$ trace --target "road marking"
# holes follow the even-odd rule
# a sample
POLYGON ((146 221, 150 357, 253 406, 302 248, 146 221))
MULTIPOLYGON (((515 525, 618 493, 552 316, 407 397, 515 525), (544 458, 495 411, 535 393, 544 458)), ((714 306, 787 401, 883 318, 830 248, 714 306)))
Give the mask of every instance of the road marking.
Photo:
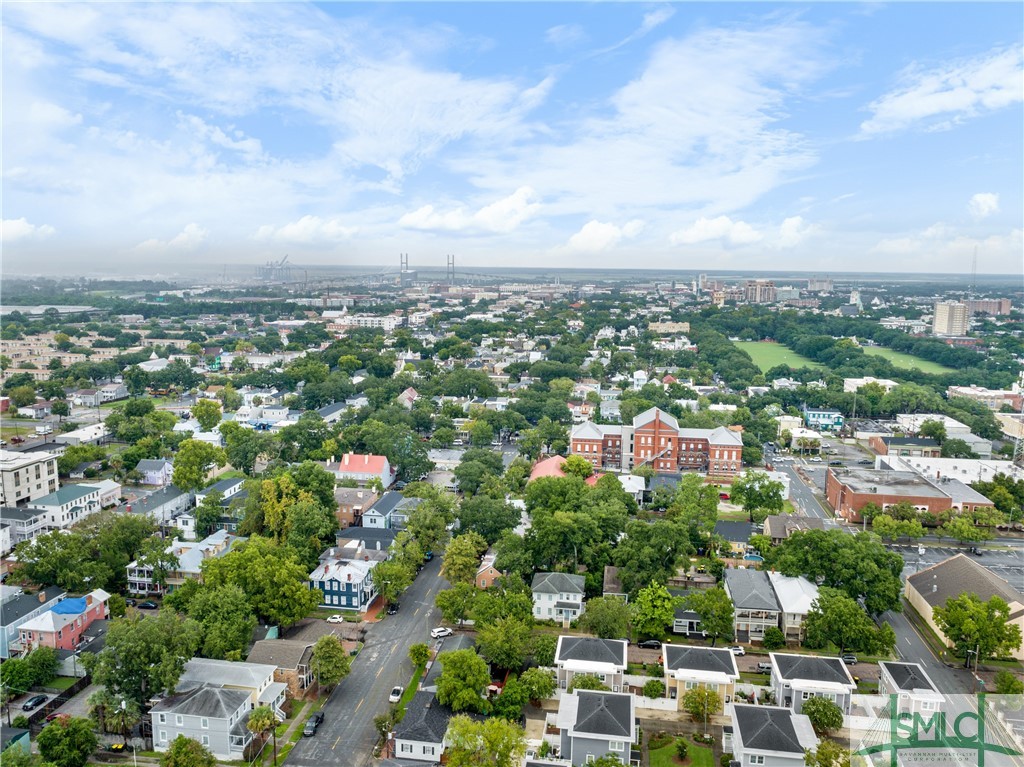
POLYGON ((340 741, 340 736, 338 736, 338 737, 332 746, 331 749, 334 750, 340 741))
POLYGON ((904 637, 907 644, 912 646, 910 641, 909 638, 910 637, 904 637))

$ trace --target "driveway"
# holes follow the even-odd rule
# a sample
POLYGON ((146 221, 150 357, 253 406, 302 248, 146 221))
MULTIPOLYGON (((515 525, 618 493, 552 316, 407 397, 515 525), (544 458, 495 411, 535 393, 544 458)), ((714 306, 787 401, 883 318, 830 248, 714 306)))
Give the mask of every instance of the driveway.
POLYGON ((361 767, 370 763, 377 736, 373 723, 374 718, 388 709, 387 697, 392 687, 408 685, 413 669, 408 657, 408 647, 419 642, 432 644, 428 631, 439 623, 439 613, 434 606, 435 595, 449 584, 440 576, 440 556, 427 564, 401 599, 401 610, 395 615, 386 617, 368 628, 363 649, 353 662, 351 672, 333 692, 324 707, 325 719, 314 737, 302 738, 289 754, 286 764, 290 767, 320 767, 325 764, 361 767))

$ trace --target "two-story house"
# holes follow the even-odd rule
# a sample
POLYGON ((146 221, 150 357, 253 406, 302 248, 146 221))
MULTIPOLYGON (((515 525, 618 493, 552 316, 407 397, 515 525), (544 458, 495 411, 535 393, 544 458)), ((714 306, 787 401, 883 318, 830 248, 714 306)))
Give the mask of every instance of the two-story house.
POLYGON ((595 759, 608 755, 615 756, 626 765, 630 763, 631 747, 637 740, 636 700, 631 693, 577 690, 560 698, 556 725, 560 731, 560 758, 571 762, 574 767, 579 767, 595 759))
POLYGON ((164 752, 179 734, 203 743, 219 760, 240 760, 253 735, 245 727, 251 710, 261 705, 269 706, 280 722, 286 718, 282 709, 286 695, 286 684, 274 681, 275 666, 268 664, 244 663, 198 658, 187 661, 174 693, 158 701, 151 709, 154 750, 164 752))
POLYGON ((21 627, 27 622, 48 611, 66 597, 66 591, 54 585, 41 590, 35 594, 25 594, 20 587, 0 585, 0 658, 6 659, 12 656, 12 645, 17 645, 21 627))
POLYGON ((202 504, 206 497, 215 492, 220 492, 222 503, 232 498, 242 491, 244 487, 244 481, 240 478, 220 479, 197 492, 195 496, 196 504, 198 505, 202 504))
POLYGON ((715 534, 722 537, 729 544, 729 552, 723 552, 723 556, 729 556, 741 558, 745 555, 754 526, 748 521, 720 520, 715 523, 714 530, 715 534))
POLYGON ((731 741, 726 736, 725 749, 733 753, 733 764, 743 767, 804 767, 806 750, 816 750, 819 743, 807 716, 795 714, 791 709, 773 706, 734 704, 732 708, 732 734, 731 741))
POLYGON ((50 530, 65 529, 101 509, 101 491, 98 487, 87 485, 68 485, 57 490, 32 502, 32 506, 46 511, 48 515, 46 525, 50 530))
POLYGON ((686 692, 697 687, 705 687, 718 692, 724 703, 731 703, 735 693, 735 685, 740 678, 735 658, 732 652, 726 648, 717 648, 663 644, 662 651, 664 666, 664 679, 667 697, 678 701, 681 708, 683 696, 686 692))
POLYGON ((724 573, 724 587, 734 606, 734 629, 737 640, 741 642, 763 641, 765 629, 771 627, 778 627, 781 610, 767 575, 764 571, 749 569, 727 569, 724 573))
POLYGON ((773 570, 768 573, 768 577, 780 608, 781 630, 788 641, 801 642, 804 636, 804 625, 807 615, 818 596, 818 586, 802 576, 786 576, 773 570))
POLYGON ((362 612, 368 609, 379 593, 373 577, 373 571, 377 563, 388 558, 388 552, 365 550, 358 541, 350 541, 344 546, 330 549, 321 556, 321 564, 309 575, 309 587, 323 593, 322 605, 326 608, 362 612))
POLYGON ((361 486, 365 486, 371 479, 377 479, 385 489, 391 487, 397 479, 397 474, 386 456, 347 453, 342 456, 339 462, 329 462, 326 466, 327 470, 333 473, 338 480, 352 480, 361 486))
POLYGON ((532 581, 531 588, 533 599, 533 615, 536 620, 551 620, 560 621, 565 624, 580 617, 585 609, 585 578, 581 575, 572 575, 561 573, 536 573, 532 581))
POLYGON ((502 577, 503 573, 495 567, 496 554, 493 550, 489 550, 483 557, 477 571, 475 578, 475 586, 479 589, 485 589, 493 585, 498 578, 502 577))
POLYGON ((845 714, 850 714, 851 698, 856 689, 856 685, 846 664, 838 657, 811 656, 784 653, 770 653, 772 668, 770 682, 777 703, 781 706, 792 709, 796 714, 801 712, 803 702, 813 697, 825 697, 836 703, 845 714))
POLYGON ((810 429, 814 429, 826 431, 838 431, 842 429, 845 421, 843 414, 839 410, 825 409, 806 409, 803 413, 805 425, 810 429))
POLYGON ((400 760, 413 760, 437 764, 441 762, 441 756, 445 748, 445 739, 449 723, 453 715, 451 709, 438 701, 434 692, 423 690, 417 692, 409 702, 403 719, 394 728, 394 756, 400 760))
POLYGON ((86 630, 94 621, 109 618, 109 609, 107 604, 110 595, 102 589, 97 589, 82 597, 64 599, 52 605, 50 609, 22 623, 19 629, 19 638, 16 644, 11 647, 12 654, 27 654, 37 647, 49 647, 57 650, 72 651, 76 650, 86 630))
POLYGON ((614 692, 618 692, 624 689, 623 680, 627 664, 627 644, 625 640, 604 639, 592 637, 580 637, 563 635, 558 638, 555 655, 555 663, 558 689, 567 689, 576 674, 594 676, 614 692))
POLYGON ((142 565, 136 560, 126 566, 128 590, 133 593, 143 595, 160 593, 173 590, 189 580, 198 580, 201 575, 201 566, 203 561, 224 556, 237 545, 247 540, 234 535, 224 530, 218 530, 201 541, 190 541, 174 540, 165 550, 177 558, 177 565, 172 567, 166 574, 163 585, 154 578, 154 568, 149 565, 142 565))
POLYGON ((335 515, 339 528, 344 528, 360 526, 363 513, 377 501, 379 497, 374 491, 364 488, 346 488, 340 487, 335 489, 334 494, 336 506, 335 515))
POLYGON ((387 491, 379 499, 362 513, 362 526, 372 528, 397 529, 404 529, 409 514, 424 501, 419 498, 407 498, 397 491, 387 491))
POLYGON ((926 716, 935 711, 940 709, 944 698, 920 664, 911 662, 902 662, 880 661, 878 665, 880 670, 878 691, 879 695, 887 695, 896 700, 896 706, 890 709, 901 714, 907 713, 912 714, 919 713, 926 716))
POLYGON ((316 694, 318 687, 311 665, 313 643, 303 640, 275 639, 263 639, 255 642, 246 660, 249 663, 271 665, 275 666, 274 681, 286 684, 288 698, 302 698, 316 694))

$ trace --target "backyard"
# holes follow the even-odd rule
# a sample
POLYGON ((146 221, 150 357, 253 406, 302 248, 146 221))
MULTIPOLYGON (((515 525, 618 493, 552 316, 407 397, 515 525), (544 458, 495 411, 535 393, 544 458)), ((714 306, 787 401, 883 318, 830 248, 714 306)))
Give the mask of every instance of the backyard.
POLYGON ((906 369, 916 369, 929 374, 941 374, 955 372, 954 370, 940 364, 919 358, 915 356, 883 347, 873 346, 864 346, 863 350, 865 354, 880 356, 888 360, 896 367, 906 369))
POLYGON ((784 345, 773 342, 736 341, 734 345, 749 355, 753 361, 763 372, 782 364, 787 365, 794 369, 804 367, 819 369, 824 366, 793 351, 784 345))
POLYGON ((667 745, 649 751, 649 767, 682 767, 687 765, 691 767, 714 767, 713 753, 710 747, 701 746, 686 738, 688 749, 688 755, 686 760, 680 760, 676 754, 675 738, 667 745))

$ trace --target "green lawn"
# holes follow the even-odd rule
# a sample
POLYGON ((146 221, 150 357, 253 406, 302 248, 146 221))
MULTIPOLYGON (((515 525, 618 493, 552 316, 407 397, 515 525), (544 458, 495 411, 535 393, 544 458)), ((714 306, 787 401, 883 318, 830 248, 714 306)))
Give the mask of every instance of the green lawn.
POLYGON ((882 347, 872 346, 862 347, 865 354, 880 356, 888 360, 896 367, 906 369, 917 369, 925 373, 934 374, 952 373, 954 370, 946 366, 919 358, 912 355, 882 347))
POLYGON ((784 345, 773 342, 762 342, 740 341, 733 342, 736 347, 744 351, 751 357, 753 361, 762 371, 766 371, 778 365, 784 364, 794 368, 806 367, 820 369, 822 365, 796 353, 784 345))
POLYGON ((649 761, 650 767, 680 767, 684 765, 690 765, 690 767, 714 767, 713 753, 710 748, 698 745, 687 739, 688 749, 688 759, 684 762, 677 760, 674 741, 669 745, 649 752, 649 761))
POLYGON ((59 690, 66 690, 76 683, 78 679, 74 677, 69 677, 59 676, 52 679, 43 686, 49 688, 59 690))

